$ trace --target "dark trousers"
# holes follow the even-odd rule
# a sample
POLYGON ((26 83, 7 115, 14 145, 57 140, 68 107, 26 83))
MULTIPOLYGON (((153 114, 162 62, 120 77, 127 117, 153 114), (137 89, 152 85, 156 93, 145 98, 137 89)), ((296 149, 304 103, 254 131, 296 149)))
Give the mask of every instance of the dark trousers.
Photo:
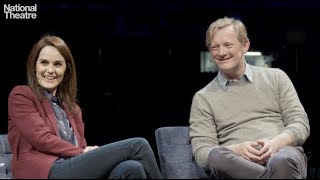
POLYGON ((307 175, 307 159, 304 153, 293 147, 287 146, 280 149, 278 152, 271 156, 266 165, 263 166, 247 160, 234 154, 232 151, 224 147, 216 147, 209 153, 208 162, 209 167, 214 178, 226 178, 255 179, 259 178, 264 179, 306 179, 307 175))
POLYGON ((50 170, 48 178, 52 179, 56 178, 61 179, 70 179, 74 178, 78 179, 82 178, 87 179, 105 178, 116 179, 147 179, 145 178, 154 179, 162 179, 162 177, 153 152, 147 140, 143 138, 132 138, 115 142, 101 146, 100 147, 72 158, 54 163, 50 170))

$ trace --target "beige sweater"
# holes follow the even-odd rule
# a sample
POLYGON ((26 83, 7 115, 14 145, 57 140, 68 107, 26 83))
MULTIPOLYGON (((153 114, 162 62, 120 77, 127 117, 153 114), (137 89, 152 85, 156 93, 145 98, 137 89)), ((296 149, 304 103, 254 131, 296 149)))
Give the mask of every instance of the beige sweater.
POLYGON ((210 149, 215 146, 223 146, 240 143, 246 141, 253 141, 262 138, 271 138, 285 131, 293 137, 293 146, 301 146, 309 136, 310 132, 309 121, 306 113, 301 103, 294 87, 290 79, 282 70, 275 68, 266 68, 250 66, 253 77, 252 82, 241 80, 228 85, 226 91, 221 87, 216 76, 208 85, 196 93, 193 98, 190 115, 190 135, 193 153, 195 159, 200 166, 207 169, 207 156, 210 149))

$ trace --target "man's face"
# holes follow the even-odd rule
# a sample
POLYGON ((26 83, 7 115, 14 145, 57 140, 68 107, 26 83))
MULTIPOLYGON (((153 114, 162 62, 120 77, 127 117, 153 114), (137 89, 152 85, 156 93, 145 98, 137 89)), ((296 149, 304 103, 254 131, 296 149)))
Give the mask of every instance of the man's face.
POLYGON ((249 48, 250 43, 249 42, 242 43, 238 40, 237 35, 233 27, 231 26, 227 26, 223 28, 214 33, 211 43, 210 49, 210 53, 212 57, 218 66, 221 71, 226 75, 230 75, 232 76, 236 74, 242 73, 243 70, 244 72, 244 55, 247 51, 249 48))

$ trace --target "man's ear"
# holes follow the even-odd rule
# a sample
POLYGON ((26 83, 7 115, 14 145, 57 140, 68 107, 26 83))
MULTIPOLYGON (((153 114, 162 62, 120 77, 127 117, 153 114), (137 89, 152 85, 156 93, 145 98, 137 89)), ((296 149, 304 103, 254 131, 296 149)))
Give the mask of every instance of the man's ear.
POLYGON ((249 40, 245 42, 243 46, 243 53, 245 53, 249 50, 250 46, 250 41, 249 40))

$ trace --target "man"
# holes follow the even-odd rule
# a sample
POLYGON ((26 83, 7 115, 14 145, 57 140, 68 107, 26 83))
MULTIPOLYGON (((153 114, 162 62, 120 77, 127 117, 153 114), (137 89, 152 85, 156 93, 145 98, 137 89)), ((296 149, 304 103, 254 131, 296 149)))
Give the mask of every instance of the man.
POLYGON ((200 166, 206 170, 210 170, 212 175, 217 178, 307 178, 307 160, 302 147, 310 133, 309 120, 290 79, 283 71, 277 68, 267 68, 252 66, 246 63, 245 54, 250 46, 245 25, 239 20, 232 18, 224 17, 213 22, 209 27, 206 34, 206 43, 212 57, 219 68, 218 75, 205 87, 196 93, 193 98, 190 115, 190 136, 194 158, 200 166))

